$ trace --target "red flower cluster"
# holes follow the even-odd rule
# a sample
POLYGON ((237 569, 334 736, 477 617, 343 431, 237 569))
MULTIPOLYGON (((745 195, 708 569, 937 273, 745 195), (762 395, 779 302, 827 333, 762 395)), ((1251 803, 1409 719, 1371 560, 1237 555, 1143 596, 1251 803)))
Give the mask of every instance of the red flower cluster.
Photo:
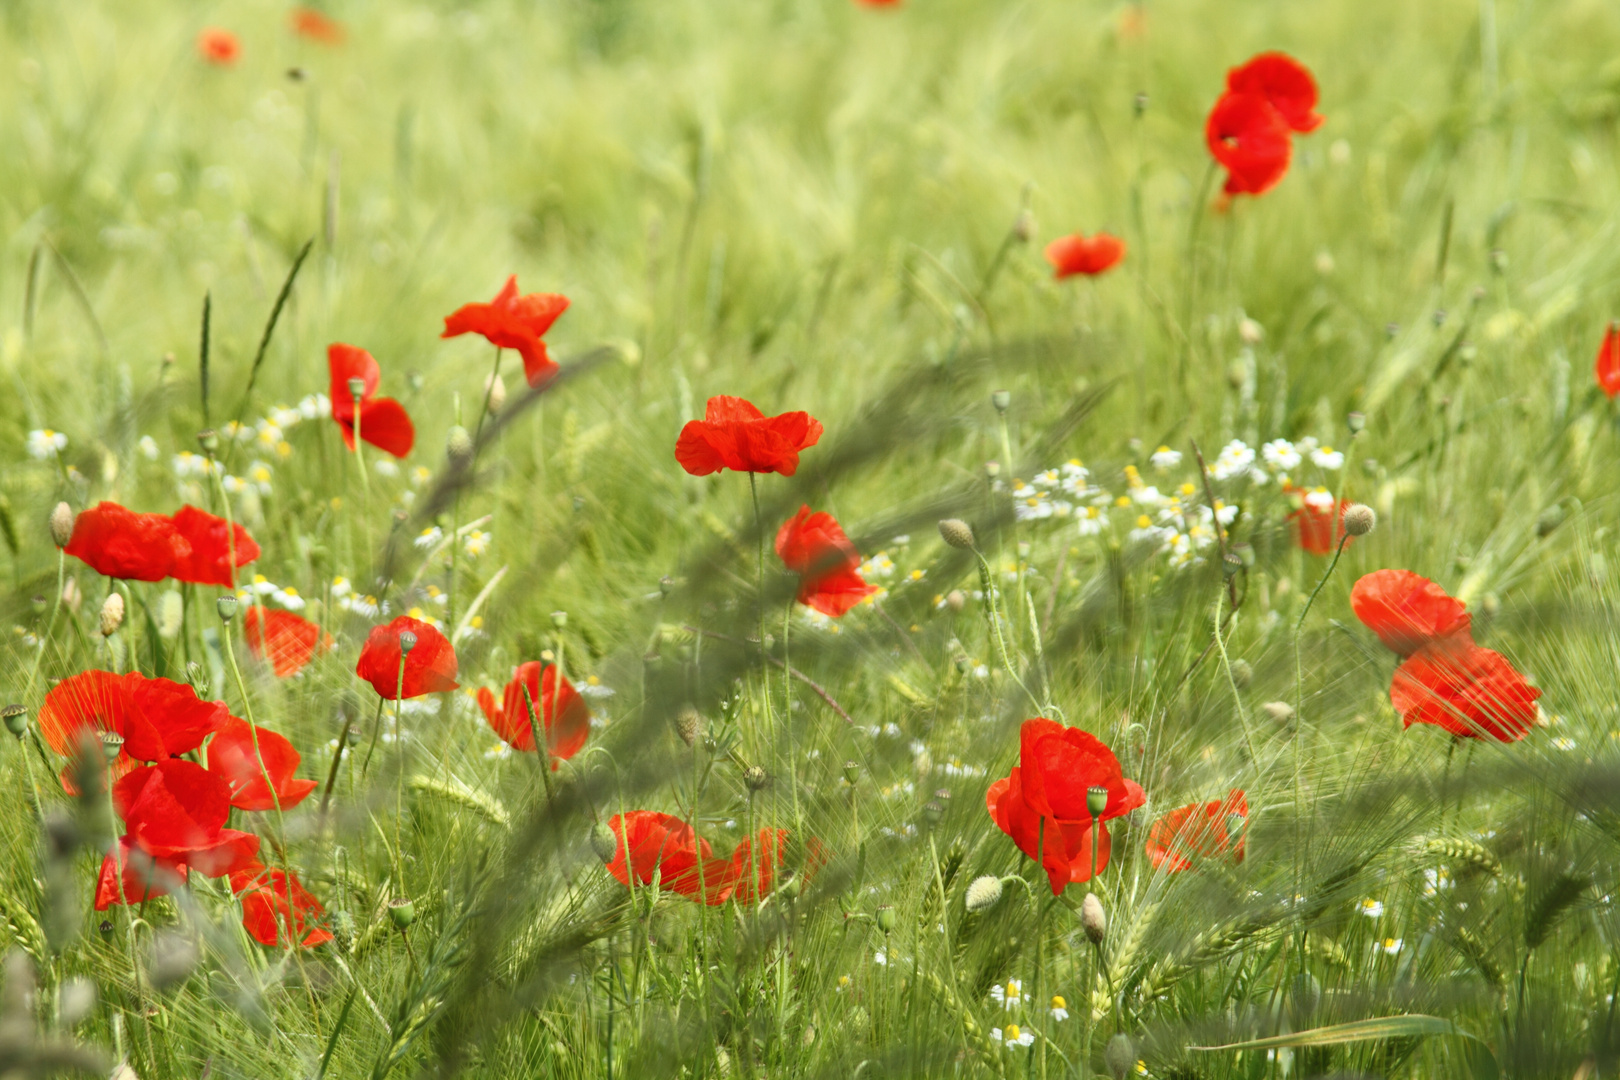
POLYGON ((216 66, 231 66, 239 59, 241 48, 239 39, 230 31, 218 28, 205 28, 199 35, 196 41, 196 48, 200 57, 207 62, 216 66))
MULTIPOLYGON (((208 737, 222 727, 229 714, 223 703, 201 701, 190 686, 161 678, 149 678, 134 672, 123 675, 92 669, 65 678, 48 692, 38 714, 39 731, 55 753, 70 759, 77 757, 89 742, 98 746, 103 733, 122 738, 121 749, 111 766, 114 779, 124 775, 141 762, 158 761, 197 750, 208 737)), ((63 786, 72 793, 69 768, 63 772, 63 786)))
POLYGON ((1620 392, 1620 321, 1615 321, 1610 323, 1599 350, 1594 368, 1594 374, 1598 385, 1608 398, 1614 399, 1620 392))
POLYGON ((104 501, 76 516, 70 540, 63 550, 107 577, 153 582, 171 577, 186 583, 232 587, 235 583, 234 570, 259 558, 261 548, 241 525, 229 525, 226 520, 186 504, 172 516, 133 513, 117 503, 104 501))
POLYGON ((333 641, 331 633, 323 634, 318 625, 293 613, 280 610, 268 610, 257 604, 247 608, 243 621, 243 633, 250 653, 268 662, 277 676, 283 678, 295 675, 318 654, 331 648, 333 641))
POLYGON ((1324 119, 1314 111, 1318 100, 1317 88, 1309 70, 1284 53, 1263 53, 1228 72, 1226 90, 1217 101, 1206 122, 1206 142, 1213 157, 1229 172, 1224 187, 1225 194, 1261 194, 1277 184, 1284 177, 1291 159, 1291 133, 1311 133, 1324 119))
POLYGON ((346 344, 336 343, 329 346, 328 355, 332 417, 340 427, 346 447, 353 452, 357 425, 360 439, 396 457, 402 458, 409 454, 414 444, 414 426, 404 407, 396 399, 375 397, 380 384, 380 366, 367 351, 346 344), (349 385, 351 379, 360 379, 364 388, 358 402, 349 385))
POLYGON ((1195 860, 1224 857, 1240 863, 1244 858, 1246 840, 1244 834, 1248 813, 1245 791, 1233 788, 1225 799, 1186 805, 1170 811, 1151 825, 1145 849, 1155 869, 1179 872, 1194 868, 1195 860))
POLYGON ((535 730, 537 723, 543 727, 553 770, 558 768, 561 760, 571 759, 585 745, 589 732, 590 711, 584 700, 554 665, 531 661, 520 665, 505 688, 502 702, 497 706, 493 691, 480 687, 475 697, 491 727, 501 739, 520 752, 536 750, 535 730))
POLYGON ((441 632, 428 623, 406 616, 399 616, 385 626, 374 626, 361 650, 356 670, 360 677, 370 683, 379 695, 387 700, 406 699, 457 689, 457 660, 453 647, 441 632), (400 635, 407 631, 414 633, 417 643, 407 655, 402 653, 400 635), (404 658, 403 673, 401 669, 402 654, 404 658))
POLYGON ((1078 234, 1061 237, 1048 244, 1044 251, 1046 259, 1054 267, 1054 278, 1061 279, 1076 275, 1096 276, 1106 272, 1123 260, 1126 250, 1124 241, 1105 232, 1100 232, 1091 237, 1078 234))
POLYGON ((779 528, 774 547, 787 568, 801 576, 797 601, 829 616, 840 617, 877 589, 867 584, 858 572, 861 561, 860 555, 832 515, 824 512, 812 513, 807 505, 779 528))
POLYGON ((621 883, 630 886, 632 873, 637 887, 651 885, 656 880, 659 888, 714 907, 732 900, 745 904, 755 903, 771 893, 785 853, 789 833, 785 830, 761 829, 756 838, 746 838, 738 844, 729 860, 716 858, 708 842, 699 838, 685 822, 669 814, 639 810, 611 818, 608 825, 617 839, 617 848, 607 870, 621 883))
POLYGON ((1042 717, 1024 721, 1020 735, 1020 760, 1008 777, 994 782, 987 791, 987 807, 994 822, 1028 856, 1039 861, 1047 873, 1054 896, 1062 893, 1069 883, 1089 881, 1091 875, 1093 818, 1088 805, 1088 793, 1094 786, 1108 793, 1098 826, 1097 871, 1107 867, 1111 842, 1105 821, 1124 815, 1145 802, 1145 792, 1136 782, 1125 779, 1116 756, 1099 740, 1088 733, 1042 717))
POLYGON ((1379 636, 1383 643, 1404 658, 1394 674, 1391 686, 1391 702, 1408 728, 1415 722, 1436 725, 1456 736, 1511 742, 1523 738, 1535 721, 1540 690, 1531 686, 1503 655, 1474 643, 1465 606, 1431 581, 1409 571, 1385 569, 1361 577, 1351 591, 1351 607, 1359 619, 1379 636))
POLYGON ((569 299, 559 294, 518 294, 516 276, 512 275, 491 303, 468 303, 446 317, 442 338, 450 338, 469 333, 478 333, 499 349, 515 349, 522 357, 527 381, 531 387, 538 387, 558 370, 558 365, 549 358, 543 336, 569 306, 569 299))
POLYGON ((740 472, 771 473, 792 476, 796 471, 800 452, 816 444, 824 431, 821 423, 802 410, 767 418, 751 403, 739 397, 717 396, 707 400, 705 420, 686 423, 681 432, 674 452, 678 462, 690 475, 703 476, 726 469, 740 472))

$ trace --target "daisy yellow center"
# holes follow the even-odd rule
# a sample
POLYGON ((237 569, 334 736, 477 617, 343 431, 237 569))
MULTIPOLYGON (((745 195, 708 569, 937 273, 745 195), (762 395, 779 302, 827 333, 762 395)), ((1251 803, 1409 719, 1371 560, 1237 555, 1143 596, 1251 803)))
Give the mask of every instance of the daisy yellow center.
POLYGON ((1005 1036, 1008 1041, 1015 1041, 1019 1038, 1021 1033, 1017 1024, 1009 1024, 1005 1030, 1005 1036))

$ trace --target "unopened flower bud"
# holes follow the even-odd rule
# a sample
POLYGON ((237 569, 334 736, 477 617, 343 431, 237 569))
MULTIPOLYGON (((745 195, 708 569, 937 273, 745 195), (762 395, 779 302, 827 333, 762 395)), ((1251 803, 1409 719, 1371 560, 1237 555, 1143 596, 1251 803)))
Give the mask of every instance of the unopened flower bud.
POLYGON ((363 399, 365 392, 365 380, 360 377, 351 377, 347 379, 346 385, 351 397, 357 401, 363 399))
POLYGON ((1082 902, 1080 914, 1080 923, 1088 939, 1095 944, 1099 944, 1105 939, 1107 928, 1107 918, 1100 900, 1094 893, 1088 892, 1082 902))
POLYGON ((590 834, 590 843, 593 851, 604 864, 613 862, 618 849, 618 837, 606 823, 598 822, 593 827, 590 834))
POLYGON ((995 481, 999 477, 1001 465, 996 461, 986 461, 984 467, 984 472, 987 479, 991 481, 995 481))
POLYGON ((109 637, 118 630, 124 620, 125 612, 125 603, 121 594, 114 592, 108 595, 101 608, 99 619, 99 629, 103 637, 109 637))
POLYGON ((675 729, 682 742, 689 747, 693 746, 703 726, 701 715, 690 705, 681 710, 675 719, 675 729))
POLYGON ((416 646, 418 642, 418 636, 412 631, 408 630, 400 631, 399 638, 399 644, 402 657, 407 656, 416 646))
POLYGON ((1104 811, 1108 801, 1109 793, 1107 787, 1097 786, 1088 787, 1087 796, 1087 806, 1090 813, 1093 817, 1101 815, 1104 811))
POLYGON ((745 785, 750 792, 757 793, 770 785, 771 779, 768 773, 761 766, 755 765, 745 770, 743 777, 745 785))
POLYGON ((219 596, 216 600, 216 610, 219 618, 224 622, 228 623, 233 620, 238 611, 239 601, 235 595, 226 594, 219 596))
POLYGON ((1377 519, 1376 512, 1369 505, 1357 503, 1351 506, 1344 512, 1343 519, 1344 528, 1347 534, 1353 537, 1363 536, 1371 532, 1376 525, 1377 519))
POLYGON ((1240 340, 1249 345, 1258 344, 1264 337, 1264 328, 1255 320, 1245 317, 1239 322, 1238 331, 1240 340))
POLYGON ((963 591, 959 589, 953 589, 945 597, 946 604, 953 613, 960 613, 965 607, 966 601, 966 597, 963 591))
POLYGON ((1136 1064, 1136 1051, 1133 1043, 1129 1036, 1123 1033, 1118 1033, 1111 1038, 1105 1048, 1104 1056, 1105 1064, 1115 1080, 1126 1080, 1136 1064))
POLYGON ((448 456, 452 463, 460 465, 470 461, 473 453, 473 445, 471 437, 465 428, 460 425, 454 425, 449 429, 446 446, 448 456))
POLYGON ((802 875, 790 873, 779 882, 776 889, 776 894, 782 898, 790 901, 796 899, 802 890, 803 882, 802 875))
POLYGON ((993 406, 999 414, 1004 414, 1010 406, 1010 392, 1006 390, 997 390, 992 392, 991 399, 993 406))
POLYGON ((1242 573, 1245 567, 1241 557, 1237 553, 1229 551, 1222 559, 1222 571, 1225 578, 1231 579, 1242 573))
POLYGON ((942 520, 937 524, 941 536, 947 544, 955 548, 967 550, 974 548, 975 540, 972 528, 964 520, 951 518, 942 520))
POLYGON ((1286 702, 1278 701, 1262 704, 1261 709, 1270 719, 1279 725, 1285 725, 1292 721, 1294 714, 1294 708, 1286 702))
POLYGON ((306 81, 308 77, 308 70, 300 66, 292 66, 285 70, 285 76, 290 82, 300 83, 306 81))
POLYGON ((388 906, 389 917, 394 927, 403 933, 414 923, 416 916, 414 904, 409 898, 397 897, 390 900, 388 906))
POLYGON ((1247 661, 1240 659, 1232 662, 1230 666, 1230 673, 1233 681, 1239 689, 1247 689, 1252 680, 1252 667, 1247 661))
POLYGON ((9 732, 20 739, 27 730, 28 720, 26 705, 14 703, 5 706, 0 712, 0 718, 9 732))
POLYGON ((977 878, 969 884, 965 897, 965 908, 971 913, 982 912, 995 906, 999 901, 1003 892, 1003 886, 999 877, 992 875, 986 875, 977 878))
POLYGON ((64 501, 56 504, 49 517, 49 528, 53 541, 57 547, 64 548, 70 542, 75 522, 75 516, 69 504, 64 501))
POLYGON ((891 933, 895 927, 898 920, 892 905, 881 905, 875 911, 875 921, 879 929, 886 934, 891 933))
POLYGON ((420 392, 423 388, 425 384, 425 377, 420 371, 412 369, 406 372, 406 378, 407 384, 413 392, 420 392))
POLYGON ((502 378, 497 374, 492 374, 486 381, 486 396, 488 412, 492 415, 498 415, 503 409, 507 399, 507 392, 502 378))
POLYGON ((1347 426, 1352 435, 1357 434, 1365 429, 1366 421, 1365 414, 1358 411, 1352 411, 1347 416, 1347 426))
POLYGON ((553 626, 559 629, 566 627, 568 619, 568 613, 565 611, 554 611, 549 615, 553 626))

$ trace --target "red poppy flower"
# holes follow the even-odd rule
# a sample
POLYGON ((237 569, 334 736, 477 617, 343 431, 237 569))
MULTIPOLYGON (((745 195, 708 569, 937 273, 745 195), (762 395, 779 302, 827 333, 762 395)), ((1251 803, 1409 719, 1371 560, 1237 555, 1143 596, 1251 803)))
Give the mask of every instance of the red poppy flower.
POLYGON ((1392 703, 1408 728, 1415 723, 1433 724, 1457 736, 1480 738, 1488 736, 1503 743, 1521 740, 1536 720, 1539 689, 1531 686, 1503 655, 1455 637, 1430 643, 1412 653, 1395 671, 1390 690, 1392 703))
POLYGON ((306 948, 312 948, 332 940, 333 935, 320 924, 325 915, 325 909, 318 900, 302 886, 297 877, 281 870, 255 866, 232 873, 229 880, 243 907, 243 926, 254 939, 264 945, 273 947, 284 942, 283 933, 306 948))
POLYGON ((759 831, 756 838, 745 838, 735 848, 729 867, 725 899, 731 899, 746 905, 754 904, 771 893, 785 853, 789 835, 788 830, 767 828, 759 831))
POLYGON ((661 890, 670 891, 695 900, 702 894, 705 902, 712 906, 724 903, 732 885, 730 861, 714 858, 708 841, 697 838, 685 821, 667 814, 638 810, 611 818, 608 825, 618 839, 617 851, 607 868, 616 879, 628 887, 633 872, 637 886, 650 886, 656 875, 661 890))
POLYGON ((550 359, 542 337, 569 305, 569 299, 559 294, 518 294, 516 278, 514 274, 490 303, 467 303, 446 318, 442 339, 470 333, 480 334, 499 349, 515 349, 522 357, 527 380, 531 386, 539 386, 556 372, 558 365, 550 359))
POLYGON ((1229 171, 1223 190, 1227 195, 1264 193, 1280 181, 1287 171, 1291 155, 1291 143, 1288 125, 1281 113, 1259 94, 1226 92, 1218 99, 1206 122, 1206 143, 1215 160, 1229 171))
POLYGON ((317 10, 302 7, 294 9, 290 16, 290 26, 297 35, 325 45, 341 45, 346 37, 346 30, 341 22, 317 10))
POLYGON ((1318 91, 1314 78, 1308 69, 1288 55, 1280 52, 1268 52, 1257 55, 1244 64, 1228 71, 1227 90, 1236 94, 1251 94, 1263 98, 1278 112, 1291 130, 1303 134, 1316 130, 1325 119, 1314 111, 1318 101, 1318 91))
POLYGON ((190 546, 171 518, 158 514, 137 514, 113 502, 104 501, 77 514, 65 554, 79 558, 103 576, 151 582, 159 581, 171 575, 176 564, 190 558, 190 546))
POLYGON ((902 0, 854 0, 858 5, 867 7, 880 8, 896 7, 900 6, 902 0))
POLYGON ((823 432, 822 424, 801 410, 767 418, 751 403, 739 397, 717 396, 707 400, 705 420, 687 422, 680 434, 675 451, 678 463, 691 475, 703 476, 725 469, 741 472, 776 473, 791 477, 796 471, 800 452, 817 443, 823 432))
POLYGON ((357 407, 361 439, 401 459, 409 454, 414 444, 414 426, 404 407, 395 399, 375 397, 380 381, 380 366, 366 350, 339 343, 328 347, 332 417, 340 426, 346 447, 352 451, 355 447, 356 402, 348 384, 352 377, 363 381, 363 391, 357 407))
POLYGON ((1245 791, 1233 788, 1226 799, 1186 805, 1170 811, 1151 825, 1145 849, 1155 869, 1177 872, 1193 869, 1196 860, 1225 856, 1238 863, 1244 859, 1246 839, 1244 834, 1248 813, 1245 791))
POLYGON ((318 786, 315 780, 293 778, 302 757, 289 741, 277 733, 232 716, 208 744, 208 770, 227 781, 231 805, 238 809, 252 811, 276 809, 285 810, 297 805, 318 786))
POLYGON ((1611 399, 1620 394, 1620 321, 1611 322, 1605 335, 1596 360, 1594 372, 1597 383, 1604 393, 1611 399))
POLYGON ((51 748, 64 757, 74 758, 87 734, 98 739, 102 731, 124 736, 123 748, 112 766, 115 779, 132 769, 135 761, 158 761, 197 749, 229 717, 224 703, 201 701, 190 686, 165 679, 146 677, 134 672, 122 675, 92 669, 66 678, 48 692, 38 715, 41 733, 51 748))
POLYGON ((246 608, 243 624, 244 637, 250 652, 255 656, 268 661, 277 676, 285 678, 295 675, 312 660, 317 653, 328 651, 333 641, 331 633, 323 634, 317 624, 293 613, 280 610, 267 610, 258 604, 246 608))
POLYGON ((1437 584, 1408 570, 1384 569, 1363 576, 1353 586, 1350 597, 1351 609, 1367 627, 1374 631, 1386 646, 1403 657, 1408 656, 1429 643, 1455 637, 1470 642, 1470 617, 1461 601, 1451 597, 1437 584))
POLYGON ((154 856, 128 836, 121 837, 117 847, 103 858, 95 898, 95 909, 100 911, 119 903, 139 904, 145 899, 165 895, 184 883, 189 871, 194 870, 209 877, 219 877, 256 863, 261 838, 253 834, 223 828, 212 843, 176 856, 154 856), (118 878, 121 870, 122 898, 118 878))
POLYGON ((566 678, 562 678, 559 692, 559 673, 557 667, 533 661, 520 665, 505 688, 502 702, 498 706, 489 688, 479 688, 476 698, 491 727, 507 743, 519 751, 535 750, 534 724, 543 725, 554 771, 561 761, 572 758, 584 745, 589 734, 590 712, 584 700, 566 678))
POLYGON ((451 644, 439 631, 429 624, 407 616, 399 616, 385 626, 374 627, 362 649, 356 670, 385 700, 406 699, 457 689, 457 659, 451 644), (402 681, 400 633, 410 631, 416 635, 417 643, 405 659, 402 681))
POLYGON ((258 558, 261 553, 260 547, 240 524, 229 523, 224 519, 189 505, 185 505, 171 517, 175 530, 189 544, 189 553, 176 557, 169 575, 180 581, 195 584, 231 587, 235 585, 234 569, 244 566, 258 558))
POLYGON ((225 779, 193 762, 176 758, 137 768, 113 784, 112 797, 115 809, 127 824, 129 837, 142 849, 156 856, 179 857, 190 851, 208 847, 217 840, 231 810, 230 787, 225 779))
POLYGON ((1100 232, 1090 238, 1077 234, 1061 237, 1048 244, 1044 253, 1047 260, 1054 268, 1054 278, 1061 279, 1075 275, 1095 276, 1104 273, 1124 259, 1126 248, 1124 241, 1105 232, 1100 232))
POLYGON ((208 63, 218 66, 231 66, 238 60, 241 50, 239 39, 232 32, 218 28, 206 28, 197 36, 196 47, 199 55, 208 63))
MULTIPOLYGON (((1092 816, 1088 806, 1089 788, 1100 787, 1109 793, 1101 817, 1103 822, 1127 813, 1146 802, 1142 787, 1124 778, 1118 760, 1106 746, 1090 734, 1042 717, 1025 721, 1021 729, 1020 763, 1007 778, 994 782, 987 793, 987 807, 993 820, 1031 859, 1038 859, 1047 872, 1055 896, 1070 883, 1090 880, 1092 816)), ((1111 843, 1106 825, 1099 826, 1097 870, 1106 869, 1111 843)))
POLYGON ((1343 513, 1351 504, 1349 500, 1339 500, 1337 512, 1333 510, 1332 496, 1324 492, 1306 494, 1300 507, 1288 516, 1296 525, 1300 547, 1308 553, 1315 555, 1331 555, 1346 535, 1343 524, 1343 513))
POLYGON ((782 525, 776 537, 775 548, 786 567, 801 576, 796 600, 832 618, 842 616, 867 596, 877 592, 877 588, 864 582, 859 573, 860 555, 831 514, 823 512, 813 513, 806 504, 795 516, 782 525))

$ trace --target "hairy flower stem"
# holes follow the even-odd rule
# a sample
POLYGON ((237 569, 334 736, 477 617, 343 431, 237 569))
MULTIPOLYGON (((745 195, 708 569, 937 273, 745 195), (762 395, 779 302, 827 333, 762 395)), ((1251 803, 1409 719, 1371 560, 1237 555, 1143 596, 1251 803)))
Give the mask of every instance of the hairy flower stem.
POLYGON ((941 899, 940 922, 942 945, 945 957, 947 973, 954 994, 959 986, 956 975, 948 921, 949 905, 938 857, 935 836, 929 832, 929 848, 934 875, 941 899))
POLYGON ((783 620, 784 726, 787 736, 789 776, 792 792, 792 807, 796 836, 802 836, 803 822, 800 805, 796 771, 797 752, 792 713, 792 679, 789 654, 789 644, 792 615, 796 601, 790 600, 785 608, 783 620))
POLYGON ((767 722, 771 720, 771 710, 767 659, 765 601, 765 535, 755 472, 748 473, 757 534, 757 572, 758 592, 757 599, 758 621, 758 638, 761 658, 762 676, 761 688, 763 700, 763 706, 767 722))
POLYGON ((994 643, 997 647, 1004 668, 1008 674, 1029 699, 1038 714, 1043 716, 1047 710, 1023 681, 1012 661, 1001 627, 1001 618, 997 594, 988 564, 983 555, 975 547, 974 552, 979 564, 982 590, 985 594, 987 617, 990 623, 994 643))
MULTIPOLYGON (((1011 525, 1014 571, 1018 586, 1019 611, 1025 610, 1026 605, 1026 587, 1019 542, 1016 512, 1011 525)), ((1005 410, 998 410, 1000 439, 1005 462, 1004 467, 1010 470, 1014 467, 1014 462, 1010 440, 1010 431, 1005 410)))
POLYGON ((362 396, 356 393, 353 397, 353 434, 355 459, 361 479, 365 499, 369 505, 369 480, 363 457, 363 446, 361 436, 362 419, 361 410, 362 396))
POLYGON ((31 702, 31 697, 45 651, 53 641, 55 624, 61 608, 65 577, 65 551, 58 547, 58 569, 55 596, 51 616, 38 643, 23 697, 24 702, 31 702))
MULTIPOLYGON (((368 775, 370 762, 375 751, 380 733, 381 717, 386 699, 379 695, 378 705, 373 720, 373 732, 366 757, 362 764, 361 778, 364 779, 368 775)), ((334 770, 336 766, 336 759, 334 759, 334 770)), ((340 745, 339 754, 343 751, 340 745)))

